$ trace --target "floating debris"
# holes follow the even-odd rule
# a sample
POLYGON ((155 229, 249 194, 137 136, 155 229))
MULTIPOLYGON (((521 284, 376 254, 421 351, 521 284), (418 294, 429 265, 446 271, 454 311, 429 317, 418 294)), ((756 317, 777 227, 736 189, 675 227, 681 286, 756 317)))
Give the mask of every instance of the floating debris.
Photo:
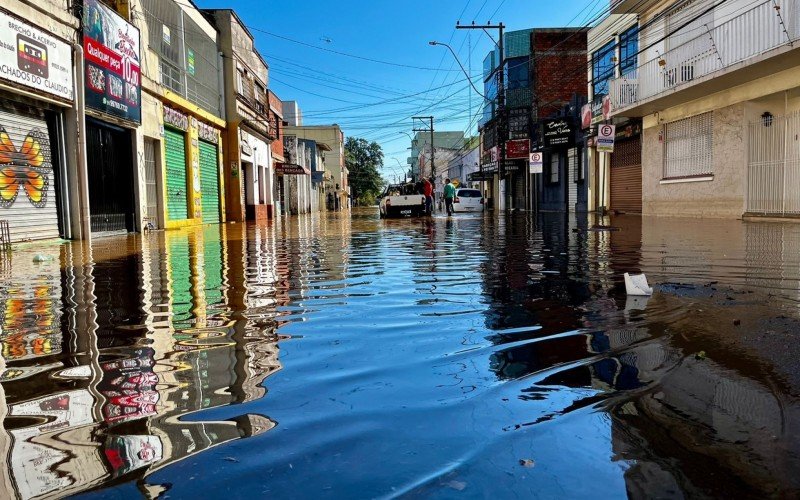
POLYGON ((652 287, 649 286, 645 275, 643 274, 632 275, 625 272, 624 277, 627 295, 644 296, 652 295, 653 291, 652 287))
POLYGON ((523 467, 532 468, 535 466, 535 461, 531 459, 520 459, 519 462, 523 467))

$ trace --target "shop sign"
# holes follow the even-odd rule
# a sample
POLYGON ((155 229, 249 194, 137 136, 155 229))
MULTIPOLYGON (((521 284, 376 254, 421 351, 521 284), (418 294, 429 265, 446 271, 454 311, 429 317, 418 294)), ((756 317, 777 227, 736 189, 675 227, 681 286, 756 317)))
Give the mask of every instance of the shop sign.
POLYGON ((218 130, 212 126, 203 122, 198 121, 197 124, 198 131, 198 135, 199 139, 215 144, 219 143, 218 142, 219 138, 218 130))
POLYGON ((507 140, 506 147, 506 159, 527 159, 530 153, 530 141, 526 139, 507 140))
POLYGON ((563 118, 557 119, 542 120, 542 132, 544 147, 548 148, 557 147, 569 147, 573 145, 574 141, 574 127, 570 119, 563 118))
POLYGON ((592 124, 593 113, 592 110, 592 104, 587 104, 582 107, 581 112, 581 129, 586 130, 590 128, 592 124))
POLYGON ((605 95, 602 100, 602 114, 603 120, 609 120, 611 111, 611 104, 610 95, 605 95))
POLYGON ((543 153, 540 151, 536 151, 529 154, 529 173, 533 174, 542 173, 543 171, 543 153))
POLYGON ((192 49, 187 48, 187 71, 190 75, 194 76, 195 74, 195 55, 192 49))
POLYGON ((72 70, 72 51, 68 44, 43 31, 6 14, 0 11, 0 78, 71 101, 74 97, 72 70))
POLYGON ((311 175, 311 171, 301 165, 280 162, 276 164, 276 173, 279 175, 311 175))
POLYGON ((613 125, 603 124, 598 127, 597 144, 597 151, 602 152, 613 153, 614 149, 615 135, 615 126, 613 125))
POLYGON ((98 0, 84 0, 83 43, 86 65, 86 106, 93 109, 130 121, 141 123, 140 78, 140 31, 98 0))
POLYGON ((189 126, 189 120, 188 116, 175 109, 165 106, 164 107, 164 121, 165 125, 168 125, 181 130, 188 130, 189 126))

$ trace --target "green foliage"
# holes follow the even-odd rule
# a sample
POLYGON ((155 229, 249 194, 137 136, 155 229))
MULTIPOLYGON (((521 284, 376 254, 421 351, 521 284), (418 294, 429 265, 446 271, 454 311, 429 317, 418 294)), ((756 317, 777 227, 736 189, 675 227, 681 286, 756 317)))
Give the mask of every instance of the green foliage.
POLYGON ((379 170, 383 163, 384 156, 380 145, 375 142, 369 142, 361 138, 347 137, 345 144, 345 158, 346 166, 349 171, 348 180, 353 198, 360 205, 370 205, 375 203, 375 199, 383 191, 384 183, 379 170))

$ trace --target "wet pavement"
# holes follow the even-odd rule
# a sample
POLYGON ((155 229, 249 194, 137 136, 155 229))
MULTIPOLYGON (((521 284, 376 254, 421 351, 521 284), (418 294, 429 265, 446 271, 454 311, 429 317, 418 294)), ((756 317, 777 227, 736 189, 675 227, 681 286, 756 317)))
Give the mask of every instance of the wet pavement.
POLYGON ((376 208, 346 214, 294 217, 260 227, 236 224, 97 239, 91 248, 79 244, 23 245, 1 261, 0 284, 3 371, 0 377, 0 496, 5 497, 243 497, 316 498, 417 496, 442 498, 687 497, 800 497, 800 353, 800 224, 654 219, 626 216, 602 220, 562 215, 379 220, 376 208), (657 291, 650 299, 626 299, 622 277, 625 271, 645 272, 657 291), (615 231, 592 231, 596 222, 613 226, 615 231))

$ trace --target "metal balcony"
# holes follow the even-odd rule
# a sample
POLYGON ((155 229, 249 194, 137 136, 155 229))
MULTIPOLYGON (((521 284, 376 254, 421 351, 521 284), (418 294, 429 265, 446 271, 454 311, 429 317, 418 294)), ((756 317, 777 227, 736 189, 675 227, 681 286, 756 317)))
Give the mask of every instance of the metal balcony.
MULTIPOLYGON (((677 92, 703 81, 709 81, 708 76, 736 66, 741 69, 769 56, 768 52, 786 46, 787 50, 800 36, 800 23, 787 19, 787 13, 797 17, 800 6, 800 0, 784 0, 777 3, 783 8, 777 8, 773 0, 767 0, 742 14, 710 29, 706 28, 696 37, 643 64, 618 78, 610 80, 609 90, 613 114, 620 114, 642 104, 668 94, 677 92)), ((752 73, 750 79, 763 75, 752 73)), ((797 65, 790 60, 789 65, 797 65)))

